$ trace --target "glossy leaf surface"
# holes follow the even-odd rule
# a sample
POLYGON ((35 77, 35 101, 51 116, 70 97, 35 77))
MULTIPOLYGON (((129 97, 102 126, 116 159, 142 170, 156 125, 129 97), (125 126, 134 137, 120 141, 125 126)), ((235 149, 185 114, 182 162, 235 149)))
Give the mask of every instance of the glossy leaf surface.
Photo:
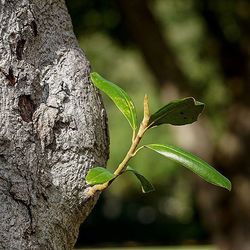
POLYGON ((105 168, 101 167, 97 167, 90 169, 86 177, 86 180, 88 184, 93 185, 102 184, 111 180, 115 178, 115 175, 105 168))
POLYGON ((118 108, 121 111, 128 121, 134 131, 137 127, 137 117, 135 107, 130 97, 125 91, 115 84, 105 79, 95 72, 91 73, 91 79, 94 85, 99 89, 109 96, 118 108))
POLYGON ((204 108, 204 104, 195 100, 194 98, 190 97, 186 98, 173 101, 164 106, 156 112, 155 113, 151 115, 149 122, 149 127, 157 126, 162 124, 183 125, 192 123, 196 121, 199 115, 203 110, 204 108))
POLYGON ((141 174, 139 173, 131 167, 129 166, 128 166, 125 172, 132 172, 137 178, 140 181, 142 190, 143 193, 147 193, 151 192, 155 190, 154 186, 141 174))
POLYGON ((221 187, 231 190, 231 182, 225 177, 221 174, 215 169, 207 163, 201 159, 196 156, 177 147, 167 145, 151 144, 150 145, 146 145, 146 147, 176 162, 181 164, 182 165, 195 173, 208 182, 221 187))

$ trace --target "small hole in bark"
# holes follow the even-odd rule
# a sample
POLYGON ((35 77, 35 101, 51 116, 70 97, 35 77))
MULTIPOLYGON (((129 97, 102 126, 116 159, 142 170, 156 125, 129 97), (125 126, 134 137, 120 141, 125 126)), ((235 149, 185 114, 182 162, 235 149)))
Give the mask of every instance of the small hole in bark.
POLYGON ((18 60, 22 60, 22 58, 24 47, 26 40, 22 39, 20 39, 19 41, 18 39, 16 50, 16 55, 18 60))
POLYGON ((19 98, 18 104, 20 115, 25 122, 29 122, 32 121, 32 116, 35 110, 35 106, 33 101, 31 99, 30 95, 21 95, 19 98))
POLYGON ((16 37, 16 33, 12 32, 10 35, 11 40, 12 39, 15 39, 16 37))

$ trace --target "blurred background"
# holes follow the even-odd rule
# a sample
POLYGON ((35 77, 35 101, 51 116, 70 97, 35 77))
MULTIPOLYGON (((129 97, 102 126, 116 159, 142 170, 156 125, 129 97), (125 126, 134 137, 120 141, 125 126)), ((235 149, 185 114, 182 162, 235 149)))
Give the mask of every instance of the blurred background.
MULTIPOLYGON (((144 93, 149 94, 151 111, 155 111, 167 102, 175 98, 191 96, 206 104, 206 109, 197 123, 180 127, 163 126, 149 132, 143 142, 156 143, 167 143, 180 146, 198 155, 210 163, 233 182, 233 190, 229 192, 206 183, 187 170, 147 150, 140 152, 130 165, 141 171, 156 186, 156 191, 147 195, 141 194, 140 187, 133 176, 124 176, 108 190, 103 193, 92 213, 81 227, 77 247, 90 246, 122 246, 193 245, 214 244, 217 249, 250 250, 250 72, 250 2, 246 0, 131 0, 67 0, 67 4, 71 15, 75 32, 81 46, 91 63, 92 69, 125 89, 133 97, 140 119, 142 115, 144 93)), ((123 116, 111 102, 104 97, 104 101, 109 119, 110 141, 110 159, 107 167, 114 169, 127 151, 131 141, 130 127, 123 116)))

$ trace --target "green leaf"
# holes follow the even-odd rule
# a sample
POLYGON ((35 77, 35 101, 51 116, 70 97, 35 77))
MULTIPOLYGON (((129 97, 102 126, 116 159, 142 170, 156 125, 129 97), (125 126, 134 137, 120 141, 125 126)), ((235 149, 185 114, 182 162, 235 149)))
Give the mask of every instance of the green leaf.
POLYGON ((164 156, 175 161, 176 162, 181 164, 185 167, 192 171, 208 182, 213 184, 227 189, 230 191, 231 189, 231 182, 225 177, 221 174, 215 169, 207 163, 201 159, 196 156, 177 147, 167 145, 151 144, 150 145, 146 145, 146 147, 154 151, 155 151, 164 156))
POLYGON ((199 115, 203 110, 204 108, 204 104, 195 100, 194 98, 190 97, 187 98, 175 100, 171 102, 164 106, 156 112, 155 113, 151 115, 149 122, 149 127, 157 126, 162 124, 183 125, 192 123, 196 121, 199 115))
POLYGON ((129 95, 122 89, 115 84, 105 79, 95 72, 94 72, 90 74, 91 78, 92 81, 95 86, 109 96, 118 108, 121 111, 128 121, 133 130, 136 130, 137 126, 137 117, 135 107, 129 95))
POLYGON ((101 167, 97 167, 90 169, 86 177, 86 180, 88 184, 93 185, 102 184, 111 180, 115 178, 115 175, 105 168, 101 167))
POLYGON ((143 193, 147 193, 151 192, 155 190, 154 186, 142 175, 132 168, 133 167, 127 166, 127 168, 125 172, 132 172, 137 178, 140 182, 141 183, 142 191, 143 193))

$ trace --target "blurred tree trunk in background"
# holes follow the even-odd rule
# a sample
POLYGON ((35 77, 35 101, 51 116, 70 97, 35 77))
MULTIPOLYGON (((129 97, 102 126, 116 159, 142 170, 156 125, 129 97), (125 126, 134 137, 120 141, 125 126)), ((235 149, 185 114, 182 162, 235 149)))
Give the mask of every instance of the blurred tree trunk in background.
POLYGON ((151 11, 148 5, 148 1, 142 0, 135 0, 131 1, 123 0, 116 0, 117 3, 123 17, 125 23, 128 30, 142 54, 146 63, 154 76, 156 81, 160 88, 167 88, 166 92, 174 93, 172 98, 175 98, 179 94, 174 92, 178 90, 175 85, 176 83, 180 89, 183 89, 184 77, 183 73, 179 67, 177 60, 172 50, 165 41, 165 37, 162 33, 158 23, 151 11))
POLYGON ((74 36, 70 18, 63 0, 33 0, 29 1, 0 1, 0 158, 0 249, 22 250, 31 249, 72 249, 77 237, 80 224, 90 212, 96 200, 90 200, 85 196, 86 184, 84 180, 87 171, 95 164, 103 166, 107 160, 108 148, 105 118, 105 113, 99 96, 89 81, 90 68, 89 63, 79 47, 74 36))
MULTIPOLYGON (((249 156, 250 142, 250 71, 249 26, 249 22, 243 24, 242 30, 244 39, 233 42, 229 42, 224 35, 225 32, 221 29, 218 20, 219 12, 215 9, 210 9, 209 6, 210 1, 199 1, 197 4, 197 9, 207 25, 209 36, 214 42, 217 49, 217 54, 226 86, 231 91, 232 95, 231 105, 228 109, 225 115, 228 123, 228 129, 222 136, 218 145, 214 148, 208 150, 213 152, 213 160, 212 164, 232 181, 233 185, 233 189, 230 193, 202 182, 196 182, 198 186, 194 189, 196 198, 198 202, 204 223, 209 229, 215 241, 220 247, 220 249, 231 250, 249 250, 250 248, 250 176, 250 160, 249 156)), ((188 91, 189 86, 182 84, 188 82, 178 65, 176 56, 173 52, 165 39, 157 22, 148 6, 149 1, 139 0, 132 1, 118 0, 119 6, 128 30, 134 39, 134 41, 142 53, 146 62, 161 88, 166 85, 171 86, 171 91, 178 92, 188 91)), ((197 90, 193 89, 189 91, 193 94, 197 90)))

